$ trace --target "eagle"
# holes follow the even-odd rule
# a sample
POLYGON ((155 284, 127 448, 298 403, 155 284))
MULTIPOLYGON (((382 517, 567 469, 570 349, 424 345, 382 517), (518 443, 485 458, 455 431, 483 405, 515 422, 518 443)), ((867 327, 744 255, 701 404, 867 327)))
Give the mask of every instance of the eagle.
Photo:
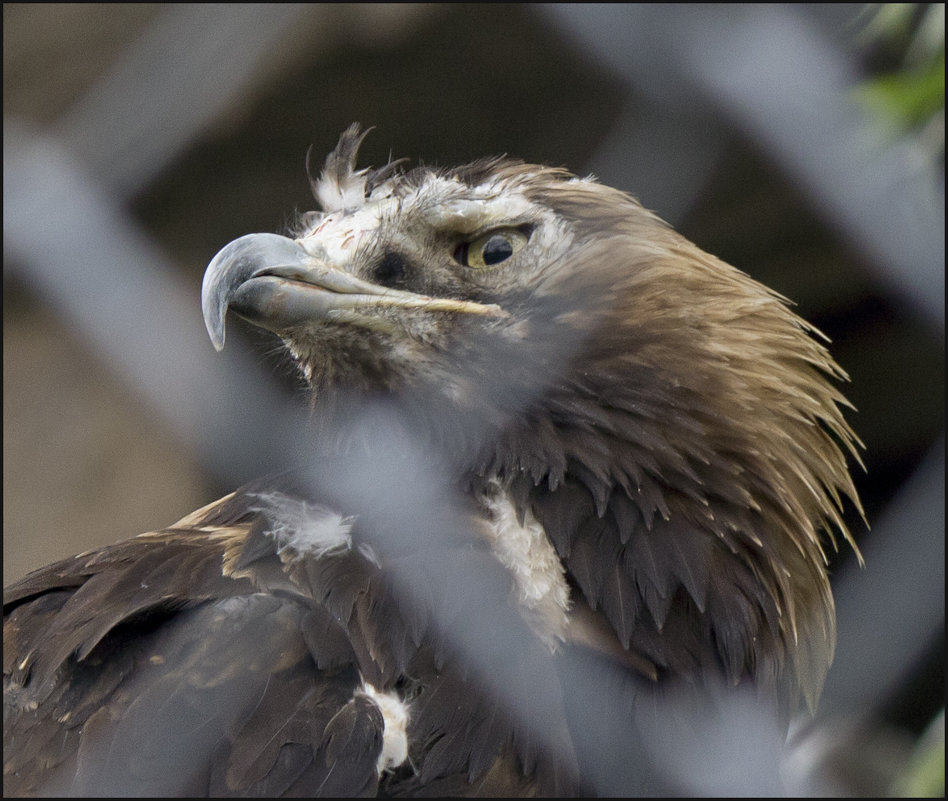
POLYGON ((856 548, 843 517, 847 505, 861 511, 849 468, 863 446, 843 415, 842 372, 818 331, 791 311, 789 301, 693 244, 624 192, 562 170, 499 156, 448 169, 397 162, 357 170, 355 157, 366 132, 353 124, 310 179, 320 211, 303 214, 289 235, 250 234, 228 244, 209 262, 202 288, 202 311, 212 344, 222 350, 229 312, 279 336, 309 404, 305 424, 283 470, 262 477, 171 525, 37 569, 4 591, 4 790, 7 795, 279 796, 652 794, 677 790, 664 748, 702 729, 700 715, 735 698, 749 699, 782 737, 791 716, 816 704, 835 649, 835 617, 826 553, 841 538, 856 548))

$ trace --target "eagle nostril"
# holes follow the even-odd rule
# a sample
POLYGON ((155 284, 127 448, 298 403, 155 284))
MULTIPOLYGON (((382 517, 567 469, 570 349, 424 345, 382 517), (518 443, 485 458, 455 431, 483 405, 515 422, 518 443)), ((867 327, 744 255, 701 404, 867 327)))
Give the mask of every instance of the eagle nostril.
POLYGON ((373 273, 374 280, 379 284, 390 287, 397 287, 405 284, 406 274, 407 262, 400 254, 392 252, 388 252, 383 257, 376 267, 373 273))

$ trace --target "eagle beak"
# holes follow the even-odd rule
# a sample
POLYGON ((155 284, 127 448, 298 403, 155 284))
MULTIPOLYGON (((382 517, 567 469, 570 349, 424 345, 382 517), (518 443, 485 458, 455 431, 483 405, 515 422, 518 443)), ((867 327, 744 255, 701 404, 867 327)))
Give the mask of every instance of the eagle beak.
POLYGON ((265 264, 278 264, 286 260, 291 264, 302 264, 302 258, 305 254, 295 242, 284 237, 270 234, 250 234, 231 242, 215 255, 205 273, 202 286, 202 308, 204 320, 211 340, 216 350, 222 351, 225 340, 225 320, 228 307, 236 304, 238 291, 265 264))
POLYGON ((334 321, 368 325, 379 320, 378 311, 382 308, 416 309, 503 317, 508 315, 497 306, 450 298, 435 298, 382 286, 359 278, 312 255, 297 241, 273 234, 248 234, 226 245, 211 261, 205 273, 202 289, 202 310, 209 336, 216 350, 222 350, 225 342, 225 322, 227 311, 231 309, 252 323, 278 333, 294 326, 322 321, 334 321))

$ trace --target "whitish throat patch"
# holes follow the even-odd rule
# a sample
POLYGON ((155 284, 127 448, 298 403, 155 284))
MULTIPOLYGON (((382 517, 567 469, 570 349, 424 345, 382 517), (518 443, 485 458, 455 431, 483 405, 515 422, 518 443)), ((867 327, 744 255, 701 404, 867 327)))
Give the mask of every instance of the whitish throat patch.
POLYGON ((525 619, 535 632, 552 649, 565 640, 570 604, 570 593, 562 563, 542 526, 528 509, 522 526, 518 520, 515 507, 498 483, 490 488, 485 500, 491 519, 488 529, 488 538, 494 555, 512 574, 520 610, 525 619))

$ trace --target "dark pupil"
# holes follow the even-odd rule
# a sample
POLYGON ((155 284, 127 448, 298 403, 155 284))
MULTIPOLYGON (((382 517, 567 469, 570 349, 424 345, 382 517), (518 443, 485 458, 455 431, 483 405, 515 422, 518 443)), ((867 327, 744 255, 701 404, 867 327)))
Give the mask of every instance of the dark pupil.
POLYGON ((513 248, 509 241, 504 237, 500 235, 494 235, 489 238, 483 247, 482 256, 485 265, 493 265, 501 262, 509 258, 513 255, 513 248))

